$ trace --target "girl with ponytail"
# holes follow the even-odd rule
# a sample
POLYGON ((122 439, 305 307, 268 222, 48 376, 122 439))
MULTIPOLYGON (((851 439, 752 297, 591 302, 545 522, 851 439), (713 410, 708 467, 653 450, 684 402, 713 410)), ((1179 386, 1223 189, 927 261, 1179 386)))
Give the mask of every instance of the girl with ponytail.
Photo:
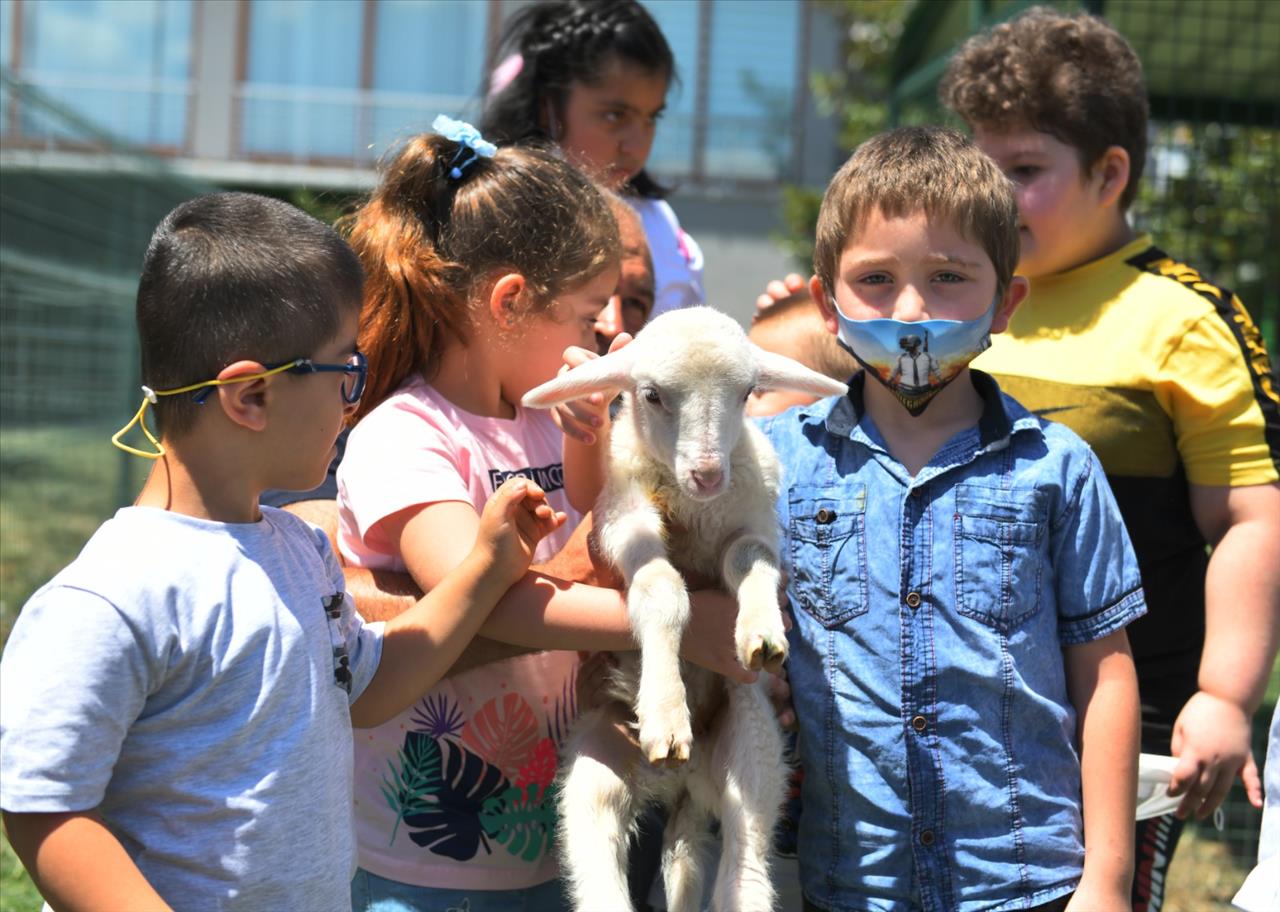
POLYGON ((652 317, 671 309, 706 303, 702 283, 702 254, 694 240, 682 230, 671 207, 663 199, 665 190, 644 170, 670 83, 675 79, 675 60, 662 32, 644 6, 634 0, 545 0, 525 6, 510 19, 500 45, 500 63, 491 78, 483 128, 486 136, 499 144, 551 143, 598 180, 621 193, 642 218, 655 269, 656 299, 652 317))
MULTIPOLYGON (((470 126, 439 117, 435 134, 419 135, 403 148, 366 204, 348 219, 349 236, 367 274, 358 345, 370 362, 367 387, 339 471, 339 547, 348 565, 409 573, 422 589, 431 589, 472 548, 483 503, 511 475, 531 476, 547 493, 548 502, 571 519, 540 545, 534 560, 545 561, 562 547, 580 516, 565 487, 574 459, 599 460, 592 448, 567 438, 546 414, 519 406, 524 392, 555 376, 570 345, 595 350, 595 318, 615 290, 620 245, 614 216, 600 192, 572 165, 545 151, 513 147, 495 149, 470 126)), ((576 653, 546 650, 452 672, 396 720, 355 734, 355 815, 361 865, 352 886, 354 908, 553 912, 566 907, 556 879, 554 781, 559 743, 575 713, 576 653)), ((547 610, 525 614, 523 646, 567 645, 547 610)), ((619 596, 610 634, 593 648, 619 648, 629 643, 619 596)))

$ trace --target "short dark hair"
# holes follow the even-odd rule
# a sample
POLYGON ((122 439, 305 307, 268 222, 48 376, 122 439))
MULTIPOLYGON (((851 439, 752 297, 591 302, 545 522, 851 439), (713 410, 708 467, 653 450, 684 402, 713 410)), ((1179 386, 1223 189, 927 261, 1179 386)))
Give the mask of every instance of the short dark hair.
POLYGON ((974 143, 955 130, 937 127, 903 127, 878 135, 860 145, 832 179, 823 197, 816 232, 814 267, 828 295, 834 291, 839 259, 849 242, 862 231, 867 219, 877 210, 885 217, 907 216, 922 211, 931 219, 946 219, 965 237, 981 245, 994 265, 1000 294, 1008 287, 1020 255, 1016 200, 1011 182, 974 143))
MULTIPOLYGON (((546 121, 548 104, 561 117, 571 88, 575 82, 594 86, 615 59, 671 81, 676 79, 675 57, 655 20, 637 0, 542 0, 531 3, 512 16, 503 33, 497 59, 518 53, 523 61, 519 72, 510 83, 490 99, 481 124, 485 137, 499 144, 523 144, 554 141, 546 121)), ((667 192, 643 169, 628 182, 628 190, 642 197, 660 198, 667 192)))
POLYGON ((939 87, 940 100, 973 127, 1000 129, 1025 125, 1076 148, 1084 172, 1091 171, 1108 147, 1117 145, 1125 149, 1130 159, 1129 179, 1119 203, 1126 210, 1136 195, 1147 152, 1148 97, 1141 63, 1128 41, 1105 20, 1086 13, 1067 14, 1047 7, 1035 7, 968 40, 953 57, 939 87))
MULTIPOLYGON (((138 287, 136 313, 143 383, 154 390, 172 389, 214 378, 227 365, 241 359, 270 363, 311 355, 338 333, 343 316, 359 308, 364 275, 354 251, 329 227, 285 202, 248 193, 228 192, 202 195, 177 206, 158 224, 147 249, 138 287)), ((200 408, 190 395, 161 397, 154 408, 161 431, 171 438, 191 429, 200 408)))

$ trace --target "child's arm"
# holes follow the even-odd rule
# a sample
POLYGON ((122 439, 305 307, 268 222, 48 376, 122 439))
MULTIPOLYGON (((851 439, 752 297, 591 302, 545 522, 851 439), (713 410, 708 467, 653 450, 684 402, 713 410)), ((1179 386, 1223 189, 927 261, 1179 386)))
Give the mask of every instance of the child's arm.
POLYGON ((486 616, 509 586, 525 573, 538 542, 565 522, 565 514, 552 511, 541 489, 523 478, 510 479, 491 497, 477 523, 473 546, 462 560, 411 609, 385 623, 381 659, 371 682, 352 706, 352 723, 365 728, 391 718, 440 679, 475 635, 486 616))
POLYGON ((1077 737, 1080 746, 1085 854, 1083 876, 1067 912, 1127 912, 1130 908, 1134 861, 1133 829, 1135 816, 1139 738, 1139 707, 1136 672, 1125 631, 1120 630, 1098 640, 1064 649, 1069 696, 1077 714, 1077 737))
POLYGON ((1171 779, 1170 795, 1187 790, 1176 814, 1204 819, 1222 802, 1237 774, 1242 776, 1250 802, 1261 808, 1262 790, 1257 767, 1250 751, 1250 721, 1266 690, 1280 639, 1280 484, 1233 487, 1190 486, 1192 513, 1204 537, 1213 544, 1206 581, 1206 634, 1196 693, 1181 710, 1174 724, 1172 750, 1181 760, 1171 779))
POLYGON ((58 910, 128 909, 143 912, 170 908, 147 881, 116 838, 92 812, 50 813, 5 813, 2 818, 11 844, 48 904, 58 910))
POLYGON ((607 402, 602 394, 596 392, 590 396, 558 407, 558 423, 564 432, 563 461, 565 491, 571 505, 579 512, 586 513, 593 509, 605 482, 610 427, 607 402), (571 410, 577 413, 573 420, 566 416, 571 410), (589 430, 582 426, 591 421, 589 430))
MULTIPOLYGON (((597 392, 586 397, 556 407, 551 414, 564 434, 563 454, 565 489, 571 505, 583 514, 593 509, 605 482, 610 430, 609 405, 612 397, 597 392)), ((594 352, 572 345, 564 351, 565 366, 562 373, 599 356, 594 352)), ((609 353, 616 351, 632 341, 630 334, 620 333, 610 344, 609 353)))
MULTIPOLYGON (((481 635, 505 643, 537 649, 586 650, 634 650, 624 595, 615 589, 570 582, 542 573, 528 572, 512 586, 478 630, 481 635)), ((402 556, 413 579, 428 591, 462 560, 470 543, 475 540, 479 519, 469 503, 448 501, 403 510, 383 520, 378 526, 402 556)), ((694 607, 682 654, 687 659, 736 681, 750 683, 757 675, 742 668, 736 660, 733 638, 737 607, 734 599, 718 591, 704 590, 692 594, 694 607)), ((585 536, 575 540, 585 548, 585 536)))

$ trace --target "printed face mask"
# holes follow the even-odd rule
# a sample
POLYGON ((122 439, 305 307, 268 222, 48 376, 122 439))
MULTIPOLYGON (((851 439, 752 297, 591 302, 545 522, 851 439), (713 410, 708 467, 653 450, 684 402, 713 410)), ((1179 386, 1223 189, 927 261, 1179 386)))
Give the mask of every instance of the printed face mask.
POLYGON ((912 416, 920 415, 932 399, 980 353, 990 346, 990 330, 994 317, 998 295, 984 314, 969 321, 936 319, 908 322, 887 318, 856 320, 846 317, 834 303, 839 326, 838 339, 871 376, 888 387, 912 416))

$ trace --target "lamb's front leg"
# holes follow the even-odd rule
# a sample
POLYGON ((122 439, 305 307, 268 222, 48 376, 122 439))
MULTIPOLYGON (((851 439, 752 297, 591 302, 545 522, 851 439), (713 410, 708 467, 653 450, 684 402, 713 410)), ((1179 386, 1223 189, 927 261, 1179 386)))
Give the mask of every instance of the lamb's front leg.
POLYGON ((780 670, 788 652, 785 630, 778 601, 780 581, 776 546, 769 535, 756 532, 744 532, 732 540, 725 551, 721 569, 726 586, 737 595, 739 610, 735 630, 735 642, 739 661, 746 668, 757 670, 762 668, 774 673, 780 670))
POLYGON ((641 747, 650 763, 674 766, 689 760, 692 740, 690 715, 680 668, 679 651, 690 614, 690 602, 683 578, 667 558, 660 515, 648 500, 637 493, 627 504, 617 504, 609 512, 600 536, 602 545, 626 580, 628 612, 632 630, 640 648, 641 670, 635 710, 641 747))

